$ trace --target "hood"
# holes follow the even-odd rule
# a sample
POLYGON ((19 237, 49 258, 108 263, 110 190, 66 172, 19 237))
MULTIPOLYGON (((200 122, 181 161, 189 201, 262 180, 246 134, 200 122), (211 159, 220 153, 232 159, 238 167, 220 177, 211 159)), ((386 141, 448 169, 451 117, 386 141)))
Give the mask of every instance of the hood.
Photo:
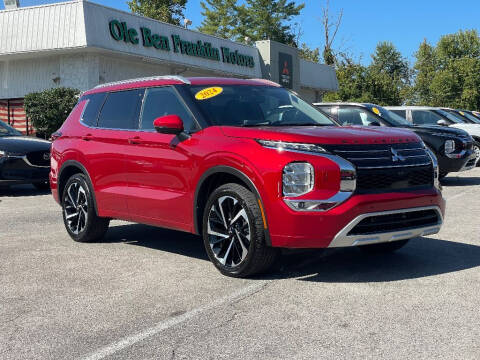
POLYGON ((21 154, 25 154, 34 151, 49 151, 52 144, 48 141, 36 138, 25 136, 9 136, 7 137, 0 137, 0 150, 12 153, 21 154))
POLYGON ((441 134, 446 136, 450 135, 451 136, 459 136, 463 137, 469 134, 464 131, 464 130, 456 128, 437 125, 416 125, 411 128, 411 129, 418 133, 419 132, 425 132, 431 134, 435 133, 437 134, 441 134))
POLYGON ((226 136, 235 137, 291 142, 315 143, 320 144, 355 144, 394 143, 417 142, 422 140, 410 130, 395 128, 353 126, 344 127, 332 126, 294 126, 290 127, 286 126, 282 127, 234 127, 224 126, 220 128, 226 136))
POLYGON ((451 127, 449 128, 454 128, 461 129, 465 131, 472 136, 480 137, 480 124, 453 124, 449 126, 451 127))

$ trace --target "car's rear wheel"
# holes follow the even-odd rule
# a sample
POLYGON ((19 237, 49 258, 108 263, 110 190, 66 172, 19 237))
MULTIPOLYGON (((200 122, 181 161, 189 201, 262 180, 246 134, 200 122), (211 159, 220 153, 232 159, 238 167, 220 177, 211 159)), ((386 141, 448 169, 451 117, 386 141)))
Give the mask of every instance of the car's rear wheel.
POLYGON ((64 223, 67 231, 73 240, 80 242, 91 242, 100 240, 105 234, 108 229, 110 219, 99 217, 96 213, 93 196, 88 183, 88 179, 82 174, 74 174, 67 182, 64 188, 62 199, 62 208, 64 223))
POLYGON ((358 246, 363 251, 367 253, 378 254, 395 252, 404 246, 409 242, 409 239, 405 239, 403 240, 399 240, 390 242, 374 244, 358 246))
POLYGON ((263 218, 257 198, 251 191, 240 185, 232 183, 221 186, 210 195, 205 208, 203 219, 203 236, 205 248, 210 259, 220 272, 227 276, 242 277, 255 274, 266 270, 272 265, 276 257, 278 250, 266 245, 263 218))

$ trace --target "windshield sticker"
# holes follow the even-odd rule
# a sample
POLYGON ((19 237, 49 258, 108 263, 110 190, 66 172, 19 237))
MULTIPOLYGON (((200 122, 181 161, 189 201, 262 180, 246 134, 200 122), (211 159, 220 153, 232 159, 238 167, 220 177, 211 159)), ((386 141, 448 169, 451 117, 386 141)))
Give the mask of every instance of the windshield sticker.
POLYGON ((465 113, 461 111, 458 112, 463 116, 465 115, 465 113))
POLYGON ((223 92, 223 88, 219 87, 210 87, 201 90, 195 94, 195 98, 198 100, 205 100, 216 96, 222 93, 223 92))
POLYGON ((375 114, 380 116, 381 114, 378 108, 374 107, 373 106, 372 110, 375 114))

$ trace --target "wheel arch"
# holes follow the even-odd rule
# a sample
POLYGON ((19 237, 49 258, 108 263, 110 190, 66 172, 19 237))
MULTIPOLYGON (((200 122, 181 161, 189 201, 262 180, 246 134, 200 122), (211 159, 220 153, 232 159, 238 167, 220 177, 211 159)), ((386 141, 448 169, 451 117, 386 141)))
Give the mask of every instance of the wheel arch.
POLYGON ((59 172, 58 181, 58 191, 60 202, 61 204, 63 192, 67 181, 72 176, 79 173, 83 174, 87 177, 88 181, 94 204, 95 211, 98 216, 98 212, 97 203, 92 181, 90 176, 86 168, 79 162, 75 160, 66 160, 62 165, 59 172))
MULTIPOLYGON (((262 208, 261 210, 263 214, 265 210, 262 199, 258 190, 253 181, 245 174, 236 168, 229 166, 214 166, 203 173, 198 182, 196 188, 194 198, 193 214, 194 232, 199 235, 202 235, 202 221, 206 203, 212 191, 222 185, 228 183, 236 183, 244 186, 252 192, 257 198, 262 208)), ((266 216, 264 216, 265 227, 264 230, 266 243, 270 246, 271 244, 266 216)))

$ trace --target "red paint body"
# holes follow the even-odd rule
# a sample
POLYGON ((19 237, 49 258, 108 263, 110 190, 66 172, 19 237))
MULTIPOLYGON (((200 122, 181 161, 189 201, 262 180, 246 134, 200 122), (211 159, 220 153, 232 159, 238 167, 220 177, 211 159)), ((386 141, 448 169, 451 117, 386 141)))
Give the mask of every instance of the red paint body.
MULTIPOLYGON (((335 235, 354 218, 362 213, 436 205, 444 212, 445 203, 440 192, 435 188, 415 191, 361 195, 354 195, 344 203, 326 212, 295 212, 284 203, 281 187, 283 167, 293 161, 308 161, 313 165, 316 173, 314 190, 299 198, 312 199, 327 199, 339 191, 340 171, 336 163, 324 157, 306 153, 282 152, 261 146, 255 139, 278 140, 289 142, 326 144, 391 143, 416 142, 420 139, 412 132, 395 128, 323 127, 246 128, 223 126, 211 126, 194 133, 190 138, 183 141, 176 141, 176 135, 150 132, 98 129, 86 127, 79 120, 86 102, 80 102, 60 129, 62 135, 54 141, 52 148, 52 162, 50 178, 53 196, 59 202, 58 186, 59 172, 67 161, 75 161, 82 165, 90 177, 95 195, 99 216, 122 219, 195 233, 195 193, 200 180, 208 170, 218 166, 226 166, 240 171, 254 184, 263 205, 272 246, 298 248, 327 247, 335 235)), ((153 80, 94 89, 86 94, 127 89, 182 84, 175 80, 153 80)), ((245 84, 263 86, 273 86, 269 81, 195 78, 190 80, 192 85, 245 84)))

